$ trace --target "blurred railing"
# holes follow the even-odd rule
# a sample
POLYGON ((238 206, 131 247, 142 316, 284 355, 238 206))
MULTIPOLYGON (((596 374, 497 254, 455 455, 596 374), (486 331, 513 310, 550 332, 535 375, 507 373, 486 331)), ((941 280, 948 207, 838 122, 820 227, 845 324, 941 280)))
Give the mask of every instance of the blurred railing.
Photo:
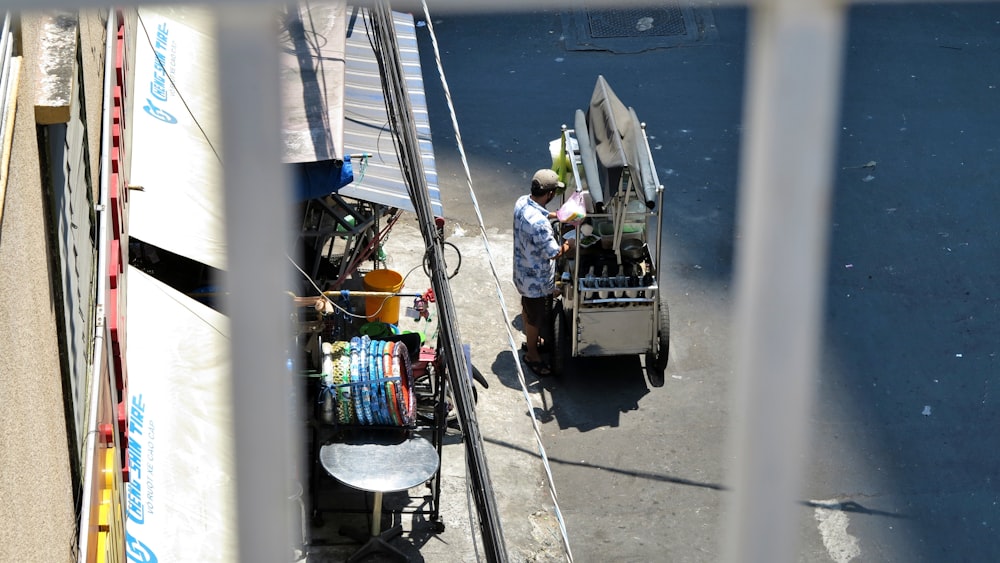
MULTIPOLYGON (((730 477, 734 489, 725 551, 728 561, 788 562, 796 560, 795 521, 805 438, 813 398, 829 216, 834 130, 838 108, 846 0, 757 0, 752 5, 741 178, 736 277, 736 396, 731 438, 737 462, 730 477)), ((222 15, 218 32, 223 106, 226 211, 230 269, 226 283, 233 302, 253 302, 255 307, 233 307, 232 366, 241 382, 233 391, 238 475, 240 560, 269 562, 285 560, 292 544, 284 488, 272 486, 289 480, 288 452, 282 449, 292 435, 286 403, 272 398, 288 396, 287 382, 274 375, 284 371, 284 299, 284 251, 290 230, 288 218, 275 216, 273 209, 289 208, 288 190, 274 189, 288 183, 280 167, 281 156, 278 136, 259 133, 280 128, 275 41, 270 33, 272 0, 225 1, 213 0, 222 15)), ((486 3, 463 0, 437 0, 435 11, 537 10, 545 6, 564 7, 566 3, 525 0, 486 3)), ((1 0, 0 8, 103 7, 99 0, 1 0)), ((416 10, 415 2, 399 2, 394 9, 416 10)), ((711 5, 746 3, 725 0, 711 5)))
POLYGON ((8 11, 4 15, 2 30, 0 34, 0 104, 2 104, 2 114, 0 114, 0 166, 0 222, 2 222, 9 162, 11 153, 10 140, 13 130, 14 108, 16 104, 16 95, 21 57, 13 57, 14 47, 14 39, 11 30, 12 14, 8 11))

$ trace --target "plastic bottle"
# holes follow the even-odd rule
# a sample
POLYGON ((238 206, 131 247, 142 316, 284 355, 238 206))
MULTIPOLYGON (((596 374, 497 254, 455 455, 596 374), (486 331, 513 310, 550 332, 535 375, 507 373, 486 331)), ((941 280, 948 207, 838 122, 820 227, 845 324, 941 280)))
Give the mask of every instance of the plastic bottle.
MULTIPOLYGON (((626 273, 627 267, 628 269, 628 264, 620 264, 617 275, 615 279, 615 287, 623 289, 628 287, 628 277, 626 273)), ((619 293, 619 297, 626 297, 628 296, 627 292, 623 291, 619 293)))
MULTIPOLYGON (((608 267, 606 264, 602 269, 601 275, 599 279, 599 283, 600 287, 605 288, 610 287, 611 283, 608 272, 608 267)), ((599 293, 599 298, 603 299, 607 299, 614 296, 613 292, 603 291, 599 293)))
MULTIPOLYGON (((647 271, 643 276, 641 284, 644 287, 649 287, 653 285, 654 279, 652 273, 647 271)), ((646 292, 642 292, 640 296, 647 296, 646 292)))
MULTIPOLYGON (((640 285, 640 280, 638 275, 638 265, 632 264, 629 272, 627 278, 627 284, 629 288, 636 288, 640 285)), ((639 292, 633 289, 628 292, 628 296, 631 298, 637 297, 639 292)))
MULTIPOLYGON (((642 288, 648 287, 647 279, 647 275, 645 272, 646 269, 644 264, 637 264, 635 273, 638 280, 638 286, 642 288)), ((637 293, 638 298, 646 298, 646 292, 644 289, 640 289, 637 293)))
MULTIPOLYGON (((591 289, 596 287, 596 282, 594 274, 594 268, 595 267, 591 266, 588 271, 588 272, 583 281, 583 288, 587 289, 591 289)), ((594 293, 588 292, 584 292, 583 296, 585 300, 589 300, 594 298, 594 293)))

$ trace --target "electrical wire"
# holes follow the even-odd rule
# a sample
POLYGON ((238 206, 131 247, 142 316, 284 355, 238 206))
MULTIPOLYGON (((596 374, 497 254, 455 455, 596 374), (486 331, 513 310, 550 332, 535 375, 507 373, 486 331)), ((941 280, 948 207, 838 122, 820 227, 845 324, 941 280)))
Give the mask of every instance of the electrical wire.
MULTIPOLYGON (((377 317, 391 296, 384 298, 378 309, 370 314, 361 315, 352 313, 339 305, 334 301, 330 299, 326 292, 321 289, 316 283, 295 261, 295 260, 286 254, 285 256, 297 271, 299 271, 306 280, 317 292, 317 296, 323 298, 332 306, 343 314, 357 319, 366 318, 370 316, 377 317)), ((422 266, 418 265, 410 269, 403 277, 404 285, 407 278, 417 269, 422 266)))
MULTIPOLYGON (((501 283, 479 204, 474 191, 469 164, 462 140, 455 109, 445 75, 436 36, 434 32, 432 20, 426 2, 421 0, 428 30, 430 34, 440 78, 448 105, 457 144, 466 176, 469 191, 478 220, 481 235, 496 286, 497 293, 508 334, 508 342, 513 355, 517 358, 517 346, 512 332, 509 313, 501 287, 501 283)), ((560 529, 564 546, 568 560, 572 562, 573 558, 564 519, 558 503, 558 496, 555 486, 550 464, 543 443, 539 425, 526 383, 521 363, 515 362, 518 378, 531 418, 540 457, 543 463, 547 479, 550 495, 554 504, 554 510, 560 529)))
MULTIPOLYGON (((462 257, 460 251, 456 245, 448 241, 442 241, 442 243, 445 247, 449 247, 454 250, 454 251, 457 256, 457 263, 451 273, 446 276, 450 279, 454 278, 459 273, 462 263, 462 257)), ((431 257, 431 253, 425 253, 423 261, 423 266, 424 272, 427 277, 431 277, 431 272, 430 267, 431 257)), ((447 273, 447 265, 445 262, 445 270, 447 273)))
POLYGON ((480 529, 486 554, 490 561, 507 562, 508 558, 500 519, 486 461, 482 436, 477 422, 469 368, 465 363, 462 345, 455 319, 456 314, 447 275, 439 265, 444 264, 442 237, 436 229, 423 167, 422 156, 419 152, 420 140, 415 126, 394 28, 394 17, 386 2, 380 0, 370 10, 371 33, 369 37, 379 65, 387 112, 390 116, 401 171, 418 218, 425 244, 431 250, 432 284, 438 304, 441 335, 439 344, 443 349, 458 413, 464 430, 468 469, 474 484, 473 492, 481 523, 480 529))

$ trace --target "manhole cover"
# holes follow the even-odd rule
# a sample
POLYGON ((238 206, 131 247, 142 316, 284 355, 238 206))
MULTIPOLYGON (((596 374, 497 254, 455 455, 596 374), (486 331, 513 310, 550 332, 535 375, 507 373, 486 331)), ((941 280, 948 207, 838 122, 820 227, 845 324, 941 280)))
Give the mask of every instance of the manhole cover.
POLYGON ((618 9, 608 9, 606 2, 599 7, 587 7, 587 0, 573 0, 571 10, 562 13, 565 43, 567 50, 603 50, 622 53, 643 51, 657 48, 674 47, 684 44, 701 43, 716 37, 716 29, 709 8, 692 7, 687 0, 665 0, 654 6, 635 6, 618 9))
POLYGON ((668 2, 665 6, 653 8, 615 10, 603 9, 585 9, 589 24, 590 36, 594 38, 604 38, 654 36, 683 36, 687 34, 686 26, 683 12, 677 3, 668 2))

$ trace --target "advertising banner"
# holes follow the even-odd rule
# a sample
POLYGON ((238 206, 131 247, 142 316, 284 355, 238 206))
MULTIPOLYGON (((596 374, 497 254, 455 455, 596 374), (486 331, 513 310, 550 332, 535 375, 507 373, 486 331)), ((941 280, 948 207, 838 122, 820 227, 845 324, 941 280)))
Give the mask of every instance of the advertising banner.
POLYGON ((228 318, 130 266, 128 290, 129 314, 127 359, 131 378, 127 398, 130 481, 125 485, 126 545, 127 560, 134 563, 175 562, 232 562, 237 558, 234 467, 231 403, 228 318))

